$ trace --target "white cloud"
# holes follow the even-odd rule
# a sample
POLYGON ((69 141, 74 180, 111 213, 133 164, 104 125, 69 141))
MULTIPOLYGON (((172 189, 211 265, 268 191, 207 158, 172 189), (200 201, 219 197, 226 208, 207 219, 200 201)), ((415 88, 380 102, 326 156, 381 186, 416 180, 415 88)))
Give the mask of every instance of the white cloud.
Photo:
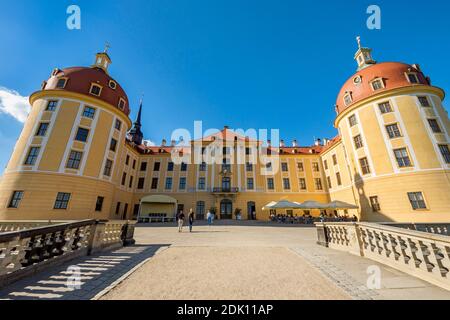
POLYGON ((18 121, 22 123, 26 121, 27 116, 30 111, 30 106, 28 101, 28 97, 21 96, 18 92, 0 86, 0 114, 4 113, 9 115, 13 117, 18 121))

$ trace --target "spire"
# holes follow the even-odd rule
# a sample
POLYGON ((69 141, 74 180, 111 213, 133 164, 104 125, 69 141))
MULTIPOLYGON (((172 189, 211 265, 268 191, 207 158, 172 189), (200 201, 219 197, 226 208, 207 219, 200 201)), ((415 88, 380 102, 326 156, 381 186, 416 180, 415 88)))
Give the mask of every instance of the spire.
POLYGON ((355 59, 356 60, 358 65, 358 69, 357 70, 359 71, 371 65, 376 64, 376 62, 372 57, 372 48, 362 47, 361 42, 361 37, 357 35, 356 39, 358 46, 358 50, 355 54, 354 60, 355 59))
POLYGON ((136 120, 134 123, 133 127, 129 132, 132 138, 132 140, 135 144, 140 145, 142 144, 143 138, 143 134, 141 130, 142 125, 141 123, 141 119, 143 103, 143 97, 141 97, 139 110, 138 113, 136 120))

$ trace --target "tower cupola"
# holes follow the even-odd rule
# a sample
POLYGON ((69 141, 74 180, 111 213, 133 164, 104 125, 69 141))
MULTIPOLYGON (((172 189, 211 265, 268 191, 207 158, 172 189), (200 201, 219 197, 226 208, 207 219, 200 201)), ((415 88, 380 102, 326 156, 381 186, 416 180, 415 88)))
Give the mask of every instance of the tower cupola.
POLYGON ((371 65, 377 64, 376 63, 376 62, 372 57, 372 50, 371 48, 363 47, 361 45, 361 39, 359 35, 356 39, 357 39, 358 46, 358 50, 355 54, 354 60, 355 59, 356 60, 358 65, 358 69, 357 70, 359 71, 371 65))
POLYGON ((112 61, 107 52, 109 48, 109 47, 108 43, 105 47, 104 51, 96 54, 95 62, 93 66, 92 67, 100 68, 101 69, 108 73, 108 68, 112 61))

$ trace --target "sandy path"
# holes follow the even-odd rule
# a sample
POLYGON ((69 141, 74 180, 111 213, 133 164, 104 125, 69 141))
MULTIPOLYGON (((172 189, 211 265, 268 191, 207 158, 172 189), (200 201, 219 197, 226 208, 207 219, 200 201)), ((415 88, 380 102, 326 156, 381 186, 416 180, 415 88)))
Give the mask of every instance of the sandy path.
MULTIPOLYGON (((252 246, 225 246, 221 238, 221 244, 211 241, 208 247, 202 240, 202 245, 196 245, 194 240, 189 246, 185 240, 182 246, 176 244, 158 254, 140 268, 121 284, 102 298, 104 299, 212 299, 216 300, 228 299, 232 300, 251 299, 351 299, 348 295, 311 266, 301 257, 284 246, 275 246, 267 239, 252 246)), ((238 241, 239 232, 231 232, 226 235, 232 237, 232 244, 238 241)), ((164 234, 164 240, 169 241, 168 237, 180 237, 171 231, 167 233, 161 230, 164 234)))

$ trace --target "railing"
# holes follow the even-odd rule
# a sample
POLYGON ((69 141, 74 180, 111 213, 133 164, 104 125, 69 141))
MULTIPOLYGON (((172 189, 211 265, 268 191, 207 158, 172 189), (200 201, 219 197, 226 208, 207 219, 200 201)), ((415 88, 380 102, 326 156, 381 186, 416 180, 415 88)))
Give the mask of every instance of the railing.
POLYGON ((20 231, 0 233, 0 286, 10 283, 53 263, 70 260, 81 255, 89 255, 93 252, 135 243, 133 239, 135 222, 127 221, 106 221, 84 220, 76 222, 40 222, 0 221, 1 230, 15 229, 20 231))
POLYGON ((450 291, 450 237, 436 233, 441 232, 444 233, 444 224, 431 224, 428 228, 422 223, 419 228, 425 230, 435 230, 435 234, 412 230, 412 224, 386 224, 364 223, 317 223, 319 244, 365 257, 387 265, 444 288, 450 291))
POLYGON ((226 188, 216 187, 214 188, 213 189, 213 193, 239 193, 239 188, 235 187, 226 188))
POLYGON ((71 221, 0 221, 0 235, 1 233, 17 231, 34 228, 38 227, 70 222, 71 221))

